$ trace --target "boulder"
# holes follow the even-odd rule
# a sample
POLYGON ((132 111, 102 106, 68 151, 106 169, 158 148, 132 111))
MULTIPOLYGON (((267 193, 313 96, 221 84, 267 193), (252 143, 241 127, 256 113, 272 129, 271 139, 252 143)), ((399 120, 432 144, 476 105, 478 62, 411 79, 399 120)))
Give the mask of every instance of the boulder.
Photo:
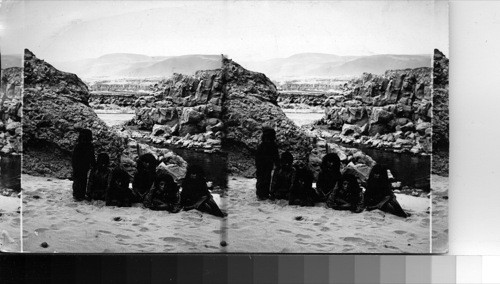
POLYGON ((432 124, 428 122, 425 122, 421 121, 416 125, 415 130, 422 133, 425 133, 426 129, 431 128, 432 126, 432 124))
POLYGON ((151 137, 152 136, 163 136, 167 135, 167 136, 171 135, 172 129, 171 127, 167 125, 163 125, 155 124, 152 129, 151 137))
POLYGON ((342 128, 341 134, 344 135, 346 135, 359 134, 363 132, 361 128, 362 127, 360 127, 356 125, 344 124, 342 128))
POLYGON ((87 87, 76 75, 59 71, 46 62, 37 58, 29 50, 25 50, 24 86, 23 129, 23 147, 25 151, 23 161, 23 172, 30 174, 63 178, 72 178, 71 155, 78 136, 78 129, 83 128, 90 129, 93 134, 93 143, 96 154, 104 152, 110 155, 111 166, 121 164, 132 174, 135 169, 135 160, 142 150, 146 149, 170 158, 165 164, 175 164, 181 167, 186 167, 185 161, 166 149, 157 149, 136 143, 127 133, 119 133, 106 125, 87 104, 89 95, 87 87))

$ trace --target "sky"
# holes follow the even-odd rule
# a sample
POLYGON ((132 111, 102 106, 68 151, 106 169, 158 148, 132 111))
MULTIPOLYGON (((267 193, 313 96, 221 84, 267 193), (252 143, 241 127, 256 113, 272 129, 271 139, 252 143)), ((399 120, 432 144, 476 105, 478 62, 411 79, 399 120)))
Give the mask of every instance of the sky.
POLYGON ((244 61, 285 57, 304 52, 315 52, 345 55, 396 54, 431 54, 435 46, 448 55, 448 7, 445 1, 246 1, 48 1, 15 2, 4 0, 0 9, 0 47, 3 54, 21 53, 23 48, 29 48, 39 57, 51 61, 70 61, 96 57, 111 53, 135 53, 156 56, 167 56, 191 54, 227 54, 232 59, 244 61))

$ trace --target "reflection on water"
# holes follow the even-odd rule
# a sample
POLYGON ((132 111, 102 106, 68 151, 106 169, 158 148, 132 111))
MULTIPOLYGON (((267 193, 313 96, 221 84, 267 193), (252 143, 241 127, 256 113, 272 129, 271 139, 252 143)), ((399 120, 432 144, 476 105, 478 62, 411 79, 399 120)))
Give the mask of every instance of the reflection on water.
POLYGON ((0 186, 4 188, 8 188, 17 191, 21 191, 21 179, 20 181, 21 174, 21 155, 2 155, 0 158, 0 186))
MULTIPOLYGON (((384 164, 390 168, 393 175, 405 185, 425 189, 430 189, 430 172, 431 160, 429 156, 416 156, 408 154, 395 153, 363 146, 343 145, 347 147, 356 147, 363 151, 374 159, 378 163, 384 164)), ((213 181, 215 185, 223 188, 227 188, 227 156, 222 153, 209 154, 186 149, 172 147, 171 149, 177 154, 182 157, 190 164, 194 163, 202 166, 206 173, 207 178, 213 181)), ((322 117, 323 113, 294 113, 286 112, 285 114, 299 126, 312 122, 322 117)), ((134 114, 97 114, 102 119, 109 125, 115 125, 131 119, 134 114)))
MULTIPOLYGON (((204 169, 207 179, 213 182, 214 186, 226 189, 228 181, 227 166, 227 155, 223 153, 216 153, 210 154, 182 148, 172 147, 165 147, 170 149, 175 153, 180 156, 190 164, 196 164, 200 166, 204 169)), ((120 113, 97 113, 98 117, 102 119, 108 126, 118 125, 133 118, 134 114, 120 113)))
MULTIPOLYGON (((361 150, 374 159, 377 163, 384 164, 390 169, 396 179, 400 181, 405 185, 426 190, 430 190, 430 181, 431 161, 430 156, 417 156, 406 153, 394 153, 375 148, 371 148, 361 145, 355 147, 361 150)), ((353 145, 341 145, 347 147, 354 147, 353 145)))
MULTIPOLYGON (((374 159, 378 163, 384 164, 391 169, 391 171, 397 180, 401 181, 403 185, 407 185, 409 186, 428 190, 430 187, 430 176, 431 160, 429 156, 415 156, 411 154, 390 152, 375 148, 371 148, 361 145, 341 145, 350 148, 358 148, 374 159)), ((285 112, 285 114, 299 126, 321 118, 323 114, 313 113, 295 113, 285 112)))

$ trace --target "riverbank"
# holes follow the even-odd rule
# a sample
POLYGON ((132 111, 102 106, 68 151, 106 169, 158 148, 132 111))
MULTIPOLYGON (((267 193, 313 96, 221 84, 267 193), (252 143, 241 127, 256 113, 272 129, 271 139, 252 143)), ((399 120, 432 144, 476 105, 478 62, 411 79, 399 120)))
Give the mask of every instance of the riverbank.
MULTIPOLYGON (((23 226, 23 240, 24 252, 77 252, 88 253, 129 252, 258 252, 281 253, 428 253, 430 248, 430 199, 397 194, 398 200, 403 208, 413 215, 405 220, 378 210, 357 214, 325 208, 323 203, 313 207, 288 206, 285 201, 257 201, 254 194, 255 180, 236 176, 230 176, 228 196, 217 201, 230 216, 222 219, 195 211, 182 211, 176 214, 148 210, 140 206, 128 208, 106 207, 100 202, 73 202, 71 195, 71 181, 23 175, 24 193, 23 226), (221 247, 221 241, 227 242, 227 247, 221 247)), ((433 189, 436 188, 436 195, 432 200, 432 224, 434 251, 447 250, 447 204, 448 178, 433 176, 433 189)), ((9 236, 15 239, 15 234, 8 231, 9 236)))
MULTIPOLYGON (((225 248, 220 245, 221 241, 225 240, 225 235, 222 230, 226 220, 193 210, 171 214, 167 212, 147 210, 138 204, 133 207, 126 208, 114 207, 106 207, 102 201, 82 202, 74 202, 72 198, 72 182, 68 180, 23 175, 24 202, 23 215, 23 249, 27 252, 114 253, 160 252, 175 253, 197 253, 224 252, 225 248)), ((224 208, 225 199, 215 195, 218 203, 224 208)))
MULTIPOLYGON (((429 198, 411 196, 400 194, 396 194, 398 200, 403 208, 413 215, 406 220, 378 210, 356 214, 346 211, 337 211, 325 208, 323 203, 313 207, 290 206, 284 201, 258 201, 255 196, 255 179, 234 176, 229 179, 228 220, 228 252, 294 253, 430 253, 430 217, 429 208, 431 203, 429 198)), ((440 232, 447 231, 447 210, 440 210, 432 213, 434 220, 446 219, 440 222, 433 222, 433 231, 440 232)), ((438 178, 433 186, 448 189, 448 178, 438 178)), ((440 209, 447 208, 447 199, 441 198, 433 200, 434 206, 440 205, 440 209)), ((443 236, 437 236, 435 240, 441 240, 443 236)))

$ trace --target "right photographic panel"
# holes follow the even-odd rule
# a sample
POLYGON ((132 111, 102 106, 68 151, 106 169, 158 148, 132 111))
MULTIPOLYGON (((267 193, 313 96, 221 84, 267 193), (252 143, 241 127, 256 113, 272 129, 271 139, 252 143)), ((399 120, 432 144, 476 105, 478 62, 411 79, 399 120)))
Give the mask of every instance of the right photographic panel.
POLYGON ((265 253, 446 253, 448 246, 448 53, 448 3, 444 1, 377 1, 333 2, 267 2, 250 5, 233 3, 231 9, 242 10, 237 18, 227 17, 233 30, 253 19, 241 41, 250 41, 245 46, 248 59, 236 62, 235 57, 223 59, 224 91, 222 119, 226 132, 222 146, 228 157, 227 234, 227 252, 265 253))

